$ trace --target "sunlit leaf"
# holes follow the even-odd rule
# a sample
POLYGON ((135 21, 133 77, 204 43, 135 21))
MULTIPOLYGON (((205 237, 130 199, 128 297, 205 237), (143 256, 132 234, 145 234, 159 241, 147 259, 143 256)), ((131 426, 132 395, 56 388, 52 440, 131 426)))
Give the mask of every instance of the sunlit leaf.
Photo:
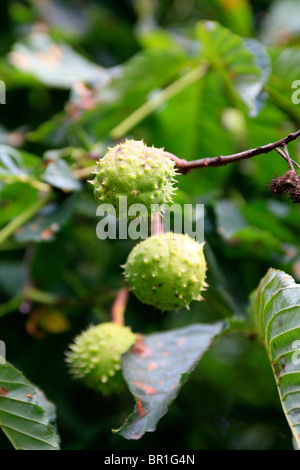
POLYGON ((300 331, 300 285, 295 283, 294 279, 286 273, 274 269, 270 269, 259 285, 257 290, 252 294, 251 305, 250 309, 257 333, 264 344, 270 360, 283 409, 292 433, 296 447, 300 447, 300 364, 299 353, 300 343, 299 339, 300 331))
POLYGON ((56 159, 58 160, 48 163, 47 167, 43 175, 42 174, 42 179, 53 186, 61 189, 65 191, 77 191, 81 189, 81 182, 76 178, 71 170, 65 160, 61 159, 56 159))
POLYGON ((300 119, 299 96, 299 82, 298 82, 300 74, 300 52, 298 47, 291 47, 289 48, 277 48, 272 51, 272 72, 267 87, 270 97, 275 103, 279 107, 285 111, 298 124, 300 119))
POLYGON ((268 77, 270 68, 268 56, 262 45, 258 42, 254 40, 245 40, 217 23, 209 21, 198 22, 197 29, 197 33, 200 40, 203 45, 204 54, 210 62, 222 81, 227 91, 228 96, 232 103, 238 107, 239 100, 243 101, 254 116, 257 112, 257 100, 268 77))
POLYGON ((233 32, 247 37, 252 35, 253 27, 253 16, 250 3, 248 0, 215 0, 215 8, 217 8, 221 18, 221 23, 224 24, 232 30, 233 32))
POLYGON ((91 62, 74 51, 69 45, 56 43, 45 33, 36 32, 29 35, 23 43, 20 42, 15 44, 10 55, 10 60, 13 65, 25 73, 32 75, 41 82, 48 86, 54 87, 69 88, 77 82, 97 83, 98 87, 106 85, 110 79, 109 73, 103 68, 91 62))

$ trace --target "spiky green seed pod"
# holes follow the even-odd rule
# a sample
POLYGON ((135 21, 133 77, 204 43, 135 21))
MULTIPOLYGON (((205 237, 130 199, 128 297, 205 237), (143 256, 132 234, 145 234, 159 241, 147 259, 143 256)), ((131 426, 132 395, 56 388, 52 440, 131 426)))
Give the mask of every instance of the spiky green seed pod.
POLYGON ((130 253, 124 268, 124 274, 130 288, 139 300, 146 304, 155 306, 163 311, 170 310, 178 310, 182 307, 189 308, 189 305, 192 300, 202 300, 201 293, 206 286, 205 280, 206 270, 206 263, 203 251, 204 243, 199 243, 187 235, 172 233, 165 233, 152 236, 136 245, 130 253))
POLYGON ((69 364, 71 373, 76 379, 80 379, 89 387, 106 395, 119 392, 124 385, 124 380, 121 371, 121 355, 127 351, 136 342, 136 335, 131 331, 129 327, 122 326, 115 323, 108 322, 91 327, 74 338, 74 342, 70 345, 70 349, 66 354, 66 360, 69 364))
MULTIPOLYGON (((176 173, 174 161, 167 157, 163 149, 158 149, 153 147, 149 147, 142 141, 128 140, 111 148, 98 163, 98 168, 95 172, 95 177, 93 181, 89 181, 94 185, 94 192, 95 196, 101 203, 110 204, 115 208, 117 217, 122 217, 128 215, 123 213, 120 204, 120 197, 127 196, 127 207, 137 204, 143 204, 148 210, 156 204, 160 206, 165 206, 172 202, 172 195, 174 191, 173 185, 175 181, 174 177, 176 173)), ((163 212, 163 207, 158 210, 163 212)))

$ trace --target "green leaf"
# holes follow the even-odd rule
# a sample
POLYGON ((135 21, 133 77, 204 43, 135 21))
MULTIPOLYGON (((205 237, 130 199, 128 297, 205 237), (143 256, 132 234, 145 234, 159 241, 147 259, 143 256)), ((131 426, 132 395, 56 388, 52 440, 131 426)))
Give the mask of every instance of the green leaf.
MULTIPOLYGON (((189 59, 184 53, 177 50, 166 50, 148 49, 136 54, 125 63, 120 70, 120 73, 109 87, 105 91, 105 96, 101 100, 98 106, 90 111, 85 112, 82 117, 82 122, 89 126, 94 135, 98 138, 102 136, 113 135, 122 123, 132 113, 137 111, 169 84, 176 80, 183 68, 189 64, 189 59)), ((162 107, 161 103, 158 107, 162 107)))
POLYGON ((247 226, 247 224, 242 215, 238 209, 233 203, 232 201, 223 199, 224 200, 218 200, 215 204, 215 211, 217 219, 217 230, 220 235, 226 240, 230 240, 237 231, 247 226))
POLYGON ((14 260, 0 260, 0 287, 1 291, 5 293, 11 297, 17 294, 22 288, 24 276, 24 265, 19 259, 18 261, 14 260))
POLYGON ((299 92, 298 91, 299 88, 297 80, 299 80, 300 72, 300 52, 298 47, 276 48, 271 52, 272 62, 272 72, 267 87, 270 97, 278 107, 285 111, 295 122, 298 125, 300 118, 300 109, 298 105, 299 92), (294 86, 296 83, 296 89, 294 86), (292 101, 295 99, 295 103, 292 101))
POLYGON ((296 448, 300 446, 300 362, 299 358, 300 334, 300 285, 295 283, 294 279, 282 271, 270 269, 259 285, 257 290, 252 294, 251 299, 250 311, 252 315, 255 328, 267 351, 273 371, 283 409, 292 432, 296 448))
POLYGON ((248 0, 237 0, 233 1, 223 0, 218 0, 212 2, 214 6, 221 18, 221 23, 226 25, 234 32, 239 34, 243 36, 251 36, 253 31, 253 20, 254 20, 250 3, 248 0))
POLYGON ((188 58, 183 52, 176 49, 167 50, 153 49, 149 49, 138 53, 128 60, 124 65, 119 78, 112 87, 112 90, 120 96, 124 104, 131 105, 144 102, 145 97, 154 90, 162 87, 172 79, 181 70, 183 66, 187 64, 188 58))
POLYGON ((253 225, 248 225, 239 209, 232 201, 223 199, 216 202, 215 207, 217 227, 217 231, 220 235, 227 243, 235 245, 235 257, 241 255, 237 249, 236 245, 241 245, 241 247, 246 247, 248 252, 252 252, 257 257, 268 258, 275 251, 282 253, 284 252, 284 245, 279 237, 273 234, 273 231, 260 228, 254 225, 257 221, 253 220, 253 225))
POLYGON ((24 211, 37 200, 38 194, 38 190, 29 186, 26 183, 16 182, 8 184, 4 184, 2 188, 0 188, 0 200, 1 198, 0 207, 1 207, 0 214, 0 226, 4 225, 24 211), (23 194, 21 199, 20 194, 23 194))
POLYGON ((0 364, 0 426, 14 447, 19 450, 59 450, 59 438, 52 426, 54 409, 52 404, 48 402, 42 392, 28 381, 21 373, 8 363, 0 364))
POLYGON ((0 175, 15 175, 27 173, 23 167, 23 162, 19 151, 9 146, 1 144, 0 147, 0 175))
POLYGON ((292 205, 284 201, 273 199, 259 199, 246 202, 248 203, 241 208, 243 215, 247 220, 248 223, 264 231, 271 233, 286 243, 292 243, 298 246, 299 239, 297 231, 294 232, 291 228, 294 225, 299 227, 299 219, 296 205, 292 205))
POLYGON ((73 212, 75 201, 74 196, 70 196, 60 206, 56 203, 51 203, 47 205, 33 218, 29 222, 18 229, 15 234, 16 241, 23 243, 32 242, 50 241, 54 240, 56 234, 60 229, 70 218, 73 212))
POLYGON ((13 65, 23 72, 34 76, 37 80, 50 87, 67 88, 71 88, 76 82, 86 82, 92 84, 97 84, 97 87, 105 86, 110 79, 110 74, 103 68, 89 61, 74 51, 69 45, 61 43, 55 43, 46 33, 36 32, 31 34, 25 39, 24 43, 16 43, 10 55, 10 60, 13 65))
POLYGON ((8 145, 2 144, 0 146, 0 176, 13 176, 11 175, 21 176, 26 174, 35 169, 39 163, 40 159, 35 155, 22 151, 8 145))
MULTIPOLYGON (((118 68, 118 71, 110 84, 99 91, 98 103, 93 109, 84 111, 78 121, 98 140, 108 135, 134 112, 145 103, 154 95, 178 77, 178 73, 188 64, 189 59, 182 51, 174 50, 155 50, 150 49, 137 53, 118 68)), ((57 146, 64 145, 66 137, 69 143, 76 144, 76 127, 73 120, 63 113, 58 113, 29 134, 30 139, 34 141, 45 141, 57 146)))
POLYGON ((207 21, 200 21, 197 26, 197 34, 203 46, 204 55, 211 64, 221 79, 231 102, 235 107, 240 107, 240 101, 243 101, 252 115, 257 114, 258 108, 258 99, 268 78, 270 66, 268 55, 262 44, 255 40, 245 40, 241 37, 233 33, 228 29, 215 22, 207 21))
MULTIPOLYGON (((194 159, 206 156, 217 156, 220 152, 219 142, 222 141, 222 151, 224 155, 232 153, 234 140, 231 134, 224 128, 222 120, 223 111, 228 105, 228 101, 223 93, 220 93, 220 83, 215 73, 209 71, 202 79, 189 86, 168 101, 156 116, 156 123, 151 123, 152 127, 156 126, 156 133, 158 141, 158 145, 163 146, 171 152, 183 158, 194 159)), ((203 177, 201 183, 196 185, 196 192, 198 195, 200 189, 203 193, 211 187, 211 179, 203 177)), ((194 188, 186 177, 180 183, 180 187, 190 193, 194 188)), ((199 182, 199 174, 191 173, 187 177, 199 182)), ((214 171, 213 178, 222 178, 218 172, 214 171)), ((229 166, 222 172, 233 170, 229 166)), ((218 186, 217 179, 214 184, 218 186)))
POLYGON ((123 427, 116 431, 120 433, 125 439, 139 439, 147 432, 155 431, 156 426, 161 417, 167 412, 170 404, 177 396, 181 387, 204 354, 210 347, 216 338, 227 328, 232 328, 236 326, 234 322, 230 325, 225 321, 212 324, 196 324, 183 328, 156 334, 145 335, 140 343, 123 356, 122 367, 124 377, 136 401, 135 410, 125 423, 123 427))
POLYGON ((61 189, 65 191, 79 191, 81 188, 81 183, 78 178, 76 178, 71 170, 65 160, 61 159, 52 162, 48 164, 46 170, 42 176, 43 181, 47 182, 53 186, 61 189))

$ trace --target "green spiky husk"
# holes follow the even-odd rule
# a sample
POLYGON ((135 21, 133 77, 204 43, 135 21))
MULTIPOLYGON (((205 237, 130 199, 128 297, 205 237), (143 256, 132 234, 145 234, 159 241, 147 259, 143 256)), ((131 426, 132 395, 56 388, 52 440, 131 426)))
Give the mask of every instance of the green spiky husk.
POLYGON ((105 395, 118 392, 124 387, 124 380, 121 371, 121 355, 127 351, 136 342, 136 335, 127 327, 108 322, 91 327, 75 337, 74 342, 70 345, 70 349, 66 354, 66 360, 70 367, 70 371, 74 378, 82 380, 88 387, 101 392, 105 395))
POLYGON ((206 263, 203 251, 204 243, 200 244, 187 235, 171 233, 165 233, 152 236, 136 245, 131 252, 124 267, 124 274, 129 287, 140 301, 146 304, 152 305, 163 311, 172 310, 178 310, 183 307, 188 308, 191 301, 196 300, 202 300, 201 293, 205 287, 206 263))
POLYGON ((149 147, 142 141, 127 140, 123 143, 111 148, 99 162, 95 177, 91 182, 94 186, 94 193, 96 198, 103 204, 111 204, 116 210, 117 217, 122 217, 126 215, 122 213, 120 206, 120 196, 127 196, 127 207, 137 204, 143 204, 149 210, 152 205, 167 206, 172 200, 172 195, 174 192, 174 177, 176 173, 175 164, 170 158, 166 156, 163 149, 158 149, 153 147, 149 147))

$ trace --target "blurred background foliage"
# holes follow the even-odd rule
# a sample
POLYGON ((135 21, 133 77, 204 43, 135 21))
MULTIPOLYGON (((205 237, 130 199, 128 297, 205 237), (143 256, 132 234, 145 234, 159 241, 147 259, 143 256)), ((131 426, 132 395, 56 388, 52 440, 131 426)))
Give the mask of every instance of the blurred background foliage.
MULTIPOLYGON (((108 320, 113 300, 123 281, 120 268, 135 242, 128 240, 97 240, 95 231, 98 220, 91 186, 86 183, 97 155, 103 155, 107 146, 126 138, 140 139, 187 159, 229 154, 275 141, 300 128, 300 107, 291 101, 293 80, 300 79, 300 8, 298 0, 134 0, 102 1, 15 0, 0 3, 0 78, 6 83, 6 104, 0 106, 0 338, 6 342, 7 359, 43 390, 57 408, 57 424, 64 449, 292 449, 292 443, 265 351, 259 344, 238 334, 223 339, 207 353, 154 433, 149 433, 139 441, 128 441, 111 433, 111 429, 119 427, 132 409, 133 400, 129 393, 105 399, 70 379, 63 354, 74 336, 89 325, 108 320)), ((191 311, 162 314, 130 297, 125 320, 135 331, 146 333, 166 330, 199 322, 212 322, 236 313, 245 313, 249 295, 270 267, 282 269, 300 281, 299 208, 290 201, 273 195, 267 187, 271 178, 283 174, 288 168, 284 159, 275 152, 224 167, 198 170, 179 178, 180 189, 175 203, 205 203, 205 234, 209 289, 205 294, 205 302, 192 304, 191 311)), ((289 145, 291 156, 299 162, 299 141, 289 145)), ((11 448, 6 438, 0 434, 0 449, 11 448)))

